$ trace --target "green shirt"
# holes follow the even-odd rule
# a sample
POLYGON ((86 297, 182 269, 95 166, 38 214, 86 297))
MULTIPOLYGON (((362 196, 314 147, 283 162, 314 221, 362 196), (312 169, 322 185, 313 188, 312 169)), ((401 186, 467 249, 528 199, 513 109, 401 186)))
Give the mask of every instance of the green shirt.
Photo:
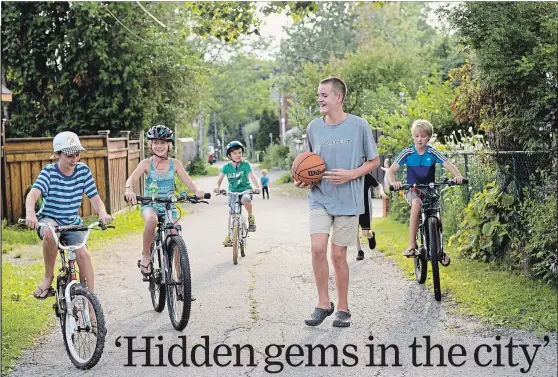
POLYGON ((247 161, 242 161, 236 169, 231 161, 221 168, 221 172, 227 177, 229 184, 228 192, 242 192, 251 189, 252 187, 249 182, 249 175, 252 171, 251 164, 247 161))

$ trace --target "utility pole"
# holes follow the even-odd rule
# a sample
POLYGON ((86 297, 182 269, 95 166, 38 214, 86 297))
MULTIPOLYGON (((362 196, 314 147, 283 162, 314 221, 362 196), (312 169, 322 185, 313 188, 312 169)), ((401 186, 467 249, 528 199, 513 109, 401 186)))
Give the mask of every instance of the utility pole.
POLYGON ((204 125, 204 115, 200 113, 199 120, 199 126, 198 145, 198 155, 202 160, 203 158, 203 142, 204 128, 203 123, 204 125))

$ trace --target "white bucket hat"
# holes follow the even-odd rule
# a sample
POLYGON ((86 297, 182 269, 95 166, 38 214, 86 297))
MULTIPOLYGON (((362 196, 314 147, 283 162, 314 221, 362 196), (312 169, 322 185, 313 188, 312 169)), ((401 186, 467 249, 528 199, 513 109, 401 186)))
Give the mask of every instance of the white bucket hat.
POLYGON ((61 152, 68 155, 71 155, 81 151, 86 151, 86 149, 82 146, 78 137, 74 132, 65 131, 56 135, 53 140, 53 144, 54 152, 61 152))

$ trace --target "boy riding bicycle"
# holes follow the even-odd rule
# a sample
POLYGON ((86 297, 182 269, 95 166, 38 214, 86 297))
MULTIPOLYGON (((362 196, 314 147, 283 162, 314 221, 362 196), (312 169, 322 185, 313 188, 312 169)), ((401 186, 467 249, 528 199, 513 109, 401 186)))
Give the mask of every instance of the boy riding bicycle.
MULTIPOLYGON (((259 183, 248 161, 242 159, 244 150, 243 144, 238 141, 232 141, 227 146, 226 150, 227 156, 231 161, 224 165, 219 176, 215 193, 219 193, 221 184, 226 174, 229 184, 228 192, 236 193, 243 192, 252 189, 249 181, 249 177, 256 188, 254 191, 257 195, 260 191, 259 183)), ((243 195, 241 201, 248 213, 249 231, 254 232, 256 229, 255 219, 253 215, 252 195, 243 195)), ((229 203, 228 226, 229 232, 222 243, 226 247, 232 247, 230 231, 231 213, 233 213, 235 204, 234 200, 234 196, 229 196, 229 203)))
MULTIPOLYGON (((38 228, 39 222, 55 225, 77 225, 83 222, 77 212, 81 206, 83 193, 88 197, 93 208, 99 215, 99 221, 108 225, 112 220, 111 216, 106 212, 105 206, 98 193, 91 171, 87 165, 79 162, 81 151, 85 151, 75 133, 66 131, 56 135, 53 140, 54 157, 59 162, 47 165, 42 169, 25 200, 26 214, 25 224, 32 229, 37 229, 37 233, 43 242, 43 253, 45 269, 44 279, 38 286, 33 295, 36 299, 42 300, 55 294, 54 290, 51 285, 54 278, 54 267, 58 250, 57 245, 52 234, 48 229, 38 228), (39 211, 35 214, 35 204, 42 195, 43 203, 39 211)), ((76 251, 76 255, 81 281, 87 280, 87 287, 92 293, 94 290, 94 271, 86 245, 76 251)), ((82 244, 86 232, 77 231, 75 232, 65 232, 60 235, 60 240, 69 246, 82 244)))
MULTIPOLYGON (((402 150, 385 174, 388 180, 395 190, 398 190, 402 185, 400 181, 395 181, 395 173, 399 168, 403 164, 407 165, 407 184, 427 184, 435 181, 435 164, 439 163, 453 174, 455 183, 462 184, 463 178, 458 170, 447 158, 428 143, 433 133, 433 126, 426 120, 417 120, 412 124, 411 133, 415 144, 402 150)), ((411 207, 408 248, 402 254, 407 257, 414 257, 417 248, 416 237, 419 226, 422 203, 422 194, 420 190, 413 188, 405 192, 405 196, 411 207)), ((450 257, 444 253, 443 258, 440 262, 444 266, 450 265, 450 257)))
MULTIPOLYGON (((137 204, 136 195, 133 191, 133 185, 145 172, 146 178, 144 196, 151 196, 150 190, 156 192, 155 196, 159 198, 169 198, 173 196, 175 191, 174 180, 175 173, 199 199, 204 199, 204 194, 192 180, 185 170, 181 162, 175 158, 169 157, 169 153, 172 149, 172 144, 174 137, 173 131, 163 125, 157 125, 150 128, 147 133, 148 147, 154 155, 147 159, 142 160, 126 182, 125 198, 133 205, 137 204)), ((143 237, 143 247, 142 258, 140 262, 140 270, 143 276, 149 276, 151 272, 150 259, 150 248, 154 238, 156 228, 159 218, 165 216, 165 205, 157 203, 142 205, 142 216, 145 222, 143 237)), ((178 214, 174 206, 171 214, 174 222, 178 221, 178 214)))

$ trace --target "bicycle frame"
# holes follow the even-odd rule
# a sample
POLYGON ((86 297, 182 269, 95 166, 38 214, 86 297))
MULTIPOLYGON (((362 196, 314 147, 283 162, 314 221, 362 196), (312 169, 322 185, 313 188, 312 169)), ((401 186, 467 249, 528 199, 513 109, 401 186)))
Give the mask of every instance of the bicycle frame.
MULTIPOLYGON (((240 230, 240 225, 245 224, 245 219, 242 213, 242 209, 243 205, 241 199, 243 195, 248 195, 253 193, 252 189, 241 192, 237 193, 229 192, 228 195, 236 197, 235 200, 234 212, 231 215, 231 225, 229 231, 229 235, 232 236, 232 231, 234 227, 236 221, 239 225, 240 230)), ((247 236, 247 234, 242 235, 243 238, 247 236)), ((248 233, 247 228, 246 233, 248 233)))

